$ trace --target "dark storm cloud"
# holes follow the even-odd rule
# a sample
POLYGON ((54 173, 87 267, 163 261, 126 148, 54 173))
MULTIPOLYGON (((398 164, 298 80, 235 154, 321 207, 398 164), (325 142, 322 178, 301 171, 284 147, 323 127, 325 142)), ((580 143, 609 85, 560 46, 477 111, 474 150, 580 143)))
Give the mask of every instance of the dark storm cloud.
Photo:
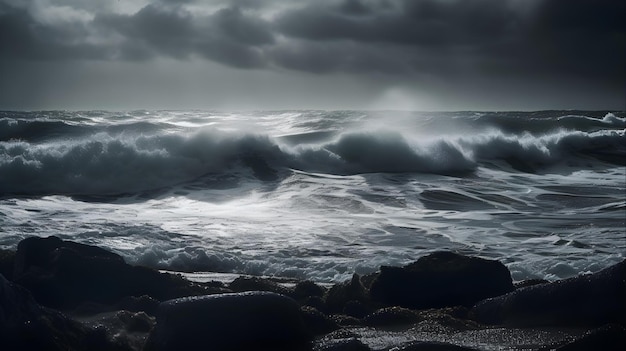
MULTIPOLYGON (((575 75, 607 80, 622 85, 626 75, 624 70, 626 31, 622 16, 626 11, 625 2, 614 0, 589 1, 583 0, 531 1, 480 0, 444 1, 439 0, 405 1, 348 0, 334 3, 312 3, 305 7, 283 13, 276 21, 277 29, 287 36, 319 43, 353 42, 369 48, 387 50, 390 45, 401 47, 400 53, 404 55, 404 67, 410 71, 427 72, 431 67, 450 72, 466 71, 490 74, 571 76, 575 75)), ((337 51, 335 57, 338 62, 349 62, 351 53, 337 51)), ((315 71, 319 63, 309 60, 310 66, 303 61, 299 67, 315 71)), ((394 64, 394 60, 390 59, 388 64, 394 64)))
POLYGON ((237 68, 289 69, 316 73, 345 72, 356 74, 377 73, 400 76, 432 75, 442 77, 470 74, 549 79, 574 76, 621 86, 626 79, 625 55, 626 30, 622 16, 626 11, 625 1, 616 0, 405 0, 330 0, 285 2, 268 0, 214 1, 212 11, 191 12, 204 2, 189 0, 165 0, 149 4, 134 13, 95 12, 89 20, 47 22, 39 20, 26 6, 10 5, 0 1, 0 57, 17 59, 46 60, 57 59, 142 60, 163 56, 179 59, 201 57, 237 68))
POLYGON ((104 48, 86 43, 82 43, 82 39, 88 34, 87 28, 82 23, 67 23, 56 25, 47 24, 36 21, 30 13, 24 9, 10 6, 0 1, 0 57, 11 58, 18 58, 52 60, 76 58, 93 59, 101 58, 106 53, 104 48))
POLYGON ((244 14, 238 7, 221 9, 206 17, 193 16, 190 12, 178 6, 164 6, 156 4, 146 6, 133 15, 108 14, 96 16, 93 23, 104 31, 121 34, 125 45, 121 46, 118 55, 123 58, 138 58, 136 48, 143 48, 144 57, 162 55, 182 59, 197 54, 224 64, 242 68, 261 67, 265 65, 260 47, 274 42, 273 34, 269 30, 269 25, 263 20, 244 14))

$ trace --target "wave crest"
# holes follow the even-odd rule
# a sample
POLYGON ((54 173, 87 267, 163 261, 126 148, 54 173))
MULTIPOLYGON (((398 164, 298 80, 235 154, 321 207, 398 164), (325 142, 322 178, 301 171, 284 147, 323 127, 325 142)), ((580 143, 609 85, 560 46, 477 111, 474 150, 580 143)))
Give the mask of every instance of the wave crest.
POLYGON ((528 133, 517 135, 494 131, 467 136, 444 136, 428 139, 382 130, 338 134, 334 139, 313 144, 288 145, 266 135, 226 132, 214 129, 204 129, 193 134, 177 133, 149 135, 110 135, 102 132, 89 139, 68 141, 54 141, 36 144, 24 141, 0 141, 0 194, 38 195, 49 194, 82 195, 114 195, 134 193, 170 187, 197 180, 207 175, 234 172, 243 172, 262 180, 276 180, 280 170, 291 169, 342 175, 377 172, 399 172, 448 174, 472 171, 489 160, 504 160, 519 170, 532 171, 544 165, 550 165, 571 157, 590 157, 615 164, 622 164, 626 153, 624 131, 606 130, 593 132, 571 131, 560 131, 539 136, 528 133))

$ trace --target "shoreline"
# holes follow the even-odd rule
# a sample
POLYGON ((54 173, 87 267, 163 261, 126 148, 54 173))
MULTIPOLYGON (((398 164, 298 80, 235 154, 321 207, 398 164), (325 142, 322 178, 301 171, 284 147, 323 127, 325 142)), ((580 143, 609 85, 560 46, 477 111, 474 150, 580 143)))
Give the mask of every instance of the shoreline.
POLYGON ((10 350, 28 349, 33 345, 42 350, 170 350, 173 340, 186 340, 190 349, 213 344, 215 350, 271 349, 276 350, 474 350, 584 350, 586 342, 599 349, 621 349, 626 343, 626 260, 597 273, 551 282, 538 280, 513 283, 509 270, 500 262, 444 252, 429 254, 404 267, 381 267, 378 272, 364 276, 354 275, 350 281, 329 285, 294 280, 284 284, 270 278, 213 273, 175 274, 127 264, 120 256, 100 248, 51 237, 45 238, 32 237, 21 241, 16 251, 0 250, 0 331, 0 340, 10 350), (184 330, 166 322, 178 316, 190 322, 184 330), (199 310, 213 311, 224 308, 225 313, 194 313, 199 310))

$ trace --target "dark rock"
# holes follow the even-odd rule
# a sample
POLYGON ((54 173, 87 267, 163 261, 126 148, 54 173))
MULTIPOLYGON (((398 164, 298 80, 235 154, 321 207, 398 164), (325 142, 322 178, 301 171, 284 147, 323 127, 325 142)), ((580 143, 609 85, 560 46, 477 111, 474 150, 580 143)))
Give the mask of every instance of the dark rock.
POLYGON ((361 283, 360 278, 358 274, 354 274, 351 280, 348 282, 336 284, 326 293, 326 305, 329 311, 334 312, 343 312, 345 305, 350 301, 358 301, 364 303, 367 301, 368 297, 367 291, 361 283))
POLYGON ((16 255, 14 280, 29 289, 37 301, 46 306, 63 309, 72 308, 86 302, 105 304, 113 304, 125 297, 148 295, 158 300, 164 300, 182 296, 208 294, 207 289, 191 283, 178 276, 162 273, 149 268, 127 265, 120 256, 97 247, 62 240, 56 237, 40 238, 34 237, 26 239, 19 243, 16 255))
POLYGON ((320 312, 314 308, 306 306, 302 306, 301 309, 303 320, 308 330, 314 335, 322 335, 327 334, 335 330, 339 329, 338 324, 324 314, 320 312))
POLYGON ((407 345, 403 345, 402 347, 392 349, 395 351, 477 351, 474 349, 447 343, 431 341, 419 341, 417 342, 413 342, 407 345))
POLYGON ((357 318, 361 319, 373 312, 373 309, 364 304, 362 301, 352 300, 345 303, 343 310, 343 314, 357 318))
POLYGON ((409 325, 420 321, 421 319, 417 312, 401 307, 388 307, 379 310, 369 315, 364 319, 364 323, 369 326, 378 327, 385 327, 403 325, 409 325))
POLYGON ((15 251, 9 250, 0 249, 0 274, 4 275, 5 279, 12 280, 14 267, 15 255, 15 251))
POLYGON ((370 291, 372 299, 388 305, 396 305, 415 309, 436 308, 459 305, 470 306, 483 299, 504 294, 514 289, 509 271, 503 264, 497 261, 465 256, 450 252, 437 252, 421 258, 413 263, 401 268, 383 266, 378 277, 373 281, 370 291))
POLYGON ((542 279, 530 279, 526 280, 520 281, 514 284, 515 289, 519 289, 530 286, 541 284, 548 283, 549 281, 542 279))
POLYGON ((157 314, 157 325, 152 331, 144 349, 146 351, 185 350, 189 351, 210 349, 223 351, 232 350, 310 350, 310 334, 307 333, 298 304, 292 299, 282 295, 266 292, 238 293, 191 297, 172 300, 162 303, 157 314))
POLYGON ((320 311, 324 313, 329 313, 328 309, 326 307, 325 300, 321 297, 316 296, 312 296, 305 299, 301 302, 302 305, 309 306, 315 308, 320 311))
POLYGON ((376 279, 379 276, 380 272, 375 272, 365 275, 364 274, 361 278, 361 282, 365 288, 369 290, 370 289, 372 284, 376 279))
POLYGON ((109 260, 123 262, 122 257, 98 247, 89 245, 80 244, 69 241, 64 241, 59 238, 54 236, 44 238, 34 237, 27 238, 19 242, 16 254, 14 269, 14 275, 16 279, 34 270, 38 270, 44 268, 54 259, 58 249, 64 248, 78 253, 82 256, 109 260))
POLYGON ((362 321, 359 319, 354 317, 341 314, 333 314, 329 316, 334 322, 341 326, 358 326, 362 325, 362 321))
POLYGON ((123 310, 116 313, 116 317, 124 324, 125 328, 128 332, 141 332, 146 333, 151 330, 155 323, 154 318, 150 317, 144 312, 132 312, 123 310))
POLYGON ((240 276, 230 283, 229 287, 232 291, 237 292, 258 291, 262 291, 271 292, 283 295, 288 295, 292 292, 288 288, 284 287, 273 281, 268 279, 257 277, 250 277, 240 276))
POLYGON ((297 283, 292 294, 292 297, 298 300, 304 300, 310 297, 323 297, 326 291, 324 288, 310 281, 303 281, 297 283))
POLYGON ((583 351, 592 350, 615 351, 623 351, 626 347, 626 329, 624 326, 612 324, 590 331, 580 338, 570 343, 556 349, 556 351, 583 351))
POLYGON ((317 342, 313 351, 368 351, 371 349, 359 340, 357 334, 349 330, 344 329, 340 329, 326 335, 317 342))
POLYGON ((609 323, 626 323, 626 266, 626 259, 622 262, 594 274, 581 276, 555 282, 522 288, 508 294, 483 301, 477 304, 470 312, 472 318, 482 323, 512 326, 597 326, 609 323))
POLYGON ((157 310, 160 302, 151 297, 147 295, 143 295, 138 297, 132 296, 128 296, 123 298, 117 303, 116 308, 120 310, 125 310, 133 312, 139 312, 141 311, 153 316, 156 315, 157 310))
POLYGON ((368 346, 364 344, 359 340, 355 338, 350 338, 346 339, 334 340, 314 349, 316 351, 372 351, 368 346))
POLYGON ((0 345, 3 350, 11 351, 32 350, 66 351, 89 350, 99 351, 110 350, 131 350, 128 345, 112 342, 108 338, 105 330, 96 330, 86 327, 75 321, 68 318, 57 312, 38 305, 30 293, 25 289, 16 284, 10 282, 0 275, 0 345))

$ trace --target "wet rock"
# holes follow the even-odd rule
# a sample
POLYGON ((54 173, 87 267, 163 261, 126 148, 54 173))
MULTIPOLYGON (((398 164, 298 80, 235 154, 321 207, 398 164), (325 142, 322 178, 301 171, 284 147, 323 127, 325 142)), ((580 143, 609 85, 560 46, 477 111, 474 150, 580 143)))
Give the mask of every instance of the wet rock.
POLYGON ((4 275, 6 279, 11 280, 13 275, 15 256, 15 251, 9 250, 0 249, 0 274, 4 275))
POLYGON ((98 351, 111 350, 125 351, 131 349, 128 345, 112 342, 108 338, 105 330, 95 330, 84 326, 77 322, 66 317, 60 313, 43 307, 38 304, 27 290, 5 279, 3 275, 0 275, 0 348, 7 351, 38 350, 61 351, 90 350, 98 351))
POLYGON ((149 268, 127 265, 121 256, 96 247, 62 240, 56 237, 41 238, 33 237, 21 241, 18 245, 15 261, 14 280, 29 289, 37 301, 46 306, 63 309, 72 308, 86 302, 105 304, 115 304, 125 297, 148 295, 157 300, 164 300, 182 296, 208 294, 207 289, 191 283, 178 276, 162 273, 149 268))
POLYGON ((157 315, 157 325, 152 331, 144 349, 146 351, 184 350, 188 351, 209 349, 222 351, 233 350, 310 350, 310 335, 306 330, 298 304, 292 299, 282 295, 268 292, 247 292, 243 293, 224 294, 184 298, 167 301, 160 305, 157 315))
POLYGON ((117 303, 116 308, 120 310, 125 310, 133 312, 144 312, 150 315, 156 315, 157 309, 160 302, 151 297, 147 295, 143 295, 138 297, 134 296, 128 296, 123 298, 117 303))
POLYGON ((291 296, 292 297, 298 300, 304 300, 311 297, 323 297, 326 291, 324 288, 310 281, 303 281, 297 283, 291 296))
POLYGON ((409 325, 417 322, 421 320, 419 314, 412 310, 395 306, 397 307, 389 307, 381 309, 369 315, 364 319, 364 323, 369 326, 378 327, 385 327, 403 325, 409 325))
POLYGON ((590 331, 580 338, 570 343, 556 349, 556 351, 583 351, 592 350, 615 351, 622 351, 626 346, 626 329, 624 326, 612 324, 590 331))
POLYGON ((320 312, 314 308, 307 306, 302 306, 301 309, 303 320, 308 330, 314 335, 323 335, 339 329, 338 324, 324 314, 320 312))
POLYGON ((346 302, 343 308, 343 314, 357 318, 362 319, 374 310, 368 306, 364 303, 360 301, 355 300, 351 300, 346 302))
POLYGON ((311 296, 301 301, 302 306, 303 305, 312 307, 324 313, 329 313, 328 309, 326 308, 326 304, 324 299, 321 297, 315 296, 311 296))
POLYGON ((515 283, 514 285, 515 289, 519 289, 530 286, 548 283, 549 281, 542 279, 526 279, 528 280, 523 280, 515 283))
POLYGON ((421 258, 415 262, 404 267, 381 267, 380 273, 372 283, 370 294, 373 300, 389 305, 395 305, 415 309, 436 308, 459 305, 470 306, 483 299, 504 294, 514 289, 509 271, 503 264, 497 261, 465 256, 450 252, 437 252, 421 258))
POLYGON ((359 319, 354 317, 341 314, 333 314, 329 316, 334 322, 341 326, 358 326, 362 325, 362 321, 359 319))
POLYGON ((344 308, 349 301, 356 301, 366 303, 368 298, 367 291, 361 282, 358 274, 354 274, 351 280, 348 282, 336 284, 326 293, 326 305, 329 311, 334 312, 343 312, 344 308))
POLYGON ((370 351, 371 349, 356 338, 350 338, 346 339, 334 340, 323 345, 315 348, 314 351, 370 351))
POLYGON ((123 310, 116 313, 116 317, 124 324, 125 328, 128 332, 135 332, 146 333, 151 330, 155 323, 154 318, 149 316, 144 312, 132 312, 123 310))
POLYGON ((370 351, 369 347, 358 340, 358 335, 351 331, 344 329, 340 329, 329 334, 318 340, 313 350, 316 351, 370 351))
POLYGON ((402 347, 395 347, 388 350, 390 351, 477 351, 474 349, 465 347, 447 343, 430 341, 417 341, 419 342, 414 342, 407 345, 403 345, 402 347))
POLYGON ((483 301, 474 306, 470 312, 470 316, 481 323, 511 326, 597 326, 609 323, 626 323, 626 266, 626 259, 620 263, 593 274, 581 276, 545 284, 535 285, 519 289, 508 294, 483 301))
POLYGON ((258 291, 262 291, 271 292, 284 295, 288 295, 292 292, 287 288, 282 286, 275 282, 268 279, 257 277, 250 277, 240 276, 230 283, 229 287, 232 291, 237 292, 258 291))

